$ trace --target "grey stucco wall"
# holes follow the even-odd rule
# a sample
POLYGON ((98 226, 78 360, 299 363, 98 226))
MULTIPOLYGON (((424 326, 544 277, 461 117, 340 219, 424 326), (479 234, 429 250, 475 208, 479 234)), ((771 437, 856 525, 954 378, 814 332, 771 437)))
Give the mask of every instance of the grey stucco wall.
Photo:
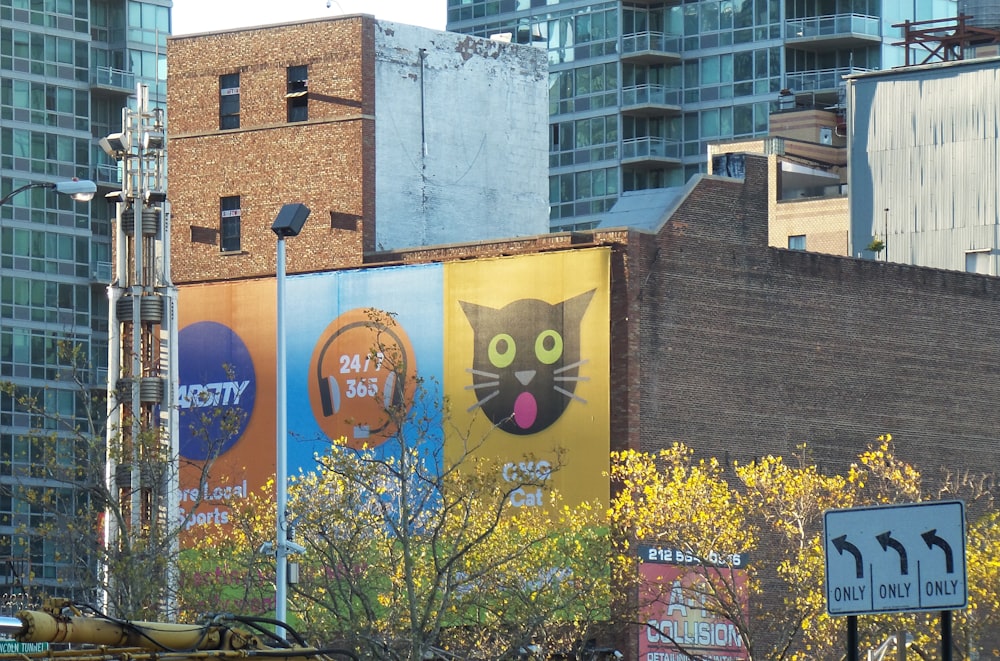
POLYGON ((530 235, 548 232, 548 111, 547 62, 544 50, 377 20, 375 38, 376 60, 376 149, 377 249, 389 249, 530 235))

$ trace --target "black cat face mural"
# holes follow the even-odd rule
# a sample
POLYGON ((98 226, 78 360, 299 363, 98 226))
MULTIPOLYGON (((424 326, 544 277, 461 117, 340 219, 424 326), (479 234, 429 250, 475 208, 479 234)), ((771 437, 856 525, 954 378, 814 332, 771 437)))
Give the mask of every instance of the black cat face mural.
POLYGON ((581 320, 596 290, 592 290, 555 304, 536 299, 519 299, 497 309, 459 300, 474 332, 473 366, 465 371, 472 373, 472 384, 465 388, 475 393, 476 401, 468 411, 480 408, 494 425, 511 434, 528 435, 540 432, 558 420, 572 400, 585 404, 585 400, 575 394, 577 382, 590 380, 580 373, 588 358, 580 356, 581 320))

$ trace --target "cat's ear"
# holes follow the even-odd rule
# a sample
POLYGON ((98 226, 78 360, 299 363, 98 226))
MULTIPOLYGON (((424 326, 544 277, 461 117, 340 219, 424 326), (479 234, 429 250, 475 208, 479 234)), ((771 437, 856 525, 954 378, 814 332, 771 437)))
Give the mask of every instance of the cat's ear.
POLYGON ((483 311, 493 310, 492 308, 469 302, 460 300, 457 302, 461 305, 466 316, 475 329, 478 323, 476 323, 483 311))
POLYGON ((564 316, 579 321, 584 314, 596 290, 597 289, 593 289, 566 300, 563 304, 564 312, 564 316))

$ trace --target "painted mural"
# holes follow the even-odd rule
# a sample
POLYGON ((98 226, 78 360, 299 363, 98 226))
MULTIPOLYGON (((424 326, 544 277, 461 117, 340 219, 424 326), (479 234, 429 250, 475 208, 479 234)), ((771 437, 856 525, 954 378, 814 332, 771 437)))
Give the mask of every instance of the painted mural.
MULTIPOLYGON (((288 418, 288 465, 291 474, 311 470, 331 439, 344 438, 347 446, 392 453, 393 444, 384 442, 399 431, 384 413, 385 402, 401 408, 414 405, 416 375, 451 403, 448 428, 482 439, 504 480, 543 476, 544 486, 518 490, 510 497, 513 506, 543 506, 549 489, 558 489, 570 503, 592 498, 608 499, 607 465, 609 448, 609 314, 610 250, 592 249, 450 263, 378 268, 293 276, 286 281, 286 351, 288 418)), ((276 283, 271 279, 184 286, 179 297, 180 330, 179 334, 182 474, 182 509, 202 500, 188 526, 229 523, 227 503, 263 486, 274 473, 276 318, 276 283), (238 423, 221 430, 209 424, 223 411, 235 411, 238 423), (218 455, 202 481, 206 459, 218 455)), ((443 433, 445 456, 464 441, 443 433)))

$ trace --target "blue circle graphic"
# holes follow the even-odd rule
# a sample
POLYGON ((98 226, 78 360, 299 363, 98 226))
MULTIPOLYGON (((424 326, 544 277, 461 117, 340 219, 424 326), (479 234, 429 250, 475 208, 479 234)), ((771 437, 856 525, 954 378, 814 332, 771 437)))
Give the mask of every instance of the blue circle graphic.
POLYGON ((185 459, 201 461, 218 457, 232 448, 245 432, 254 408, 257 386, 253 362, 247 347, 241 338, 227 326, 216 322, 196 322, 184 328, 178 333, 179 381, 178 403, 179 409, 179 451, 185 459))

